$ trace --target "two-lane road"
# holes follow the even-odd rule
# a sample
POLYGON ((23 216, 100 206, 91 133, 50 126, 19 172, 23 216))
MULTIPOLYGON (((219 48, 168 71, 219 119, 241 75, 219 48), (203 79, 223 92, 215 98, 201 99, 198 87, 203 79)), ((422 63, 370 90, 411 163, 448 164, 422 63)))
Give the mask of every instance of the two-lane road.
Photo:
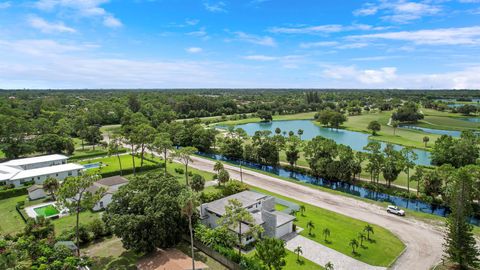
MULTIPOLYGON (((258 187, 288 197, 351 217, 381 226, 389 230, 400 238, 407 246, 406 250, 390 269, 409 270, 424 270, 429 269, 440 261, 442 255, 443 233, 438 228, 426 223, 412 219, 408 219, 387 214, 385 209, 373 204, 347 197, 333 194, 298 184, 286 181, 246 169, 243 169, 243 181, 249 185, 258 187)), ((194 163, 189 166, 194 168, 206 171, 213 172, 214 161, 207 159, 193 156, 194 163)), ((235 179, 240 179, 239 168, 225 164, 224 167, 229 172, 231 177, 235 179)))

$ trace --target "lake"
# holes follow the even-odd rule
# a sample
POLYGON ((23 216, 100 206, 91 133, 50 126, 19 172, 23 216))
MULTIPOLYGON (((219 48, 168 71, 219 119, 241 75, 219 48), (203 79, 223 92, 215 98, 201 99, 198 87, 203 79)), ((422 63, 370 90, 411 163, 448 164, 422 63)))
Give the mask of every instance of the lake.
POLYGON ((459 118, 460 120, 476 123, 480 123, 480 117, 470 117, 466 118, 459 118))
MULTIPOLYGON (((283 131, 287 132, 292 131, 296 134, 299 129, 304 130, 302 137, 303 140, 310 140, 316 136, 320 136, 331 139, 340 144, 349 145, 354 151, 364 151, 363 147, 367 145, 371 141, 369 138, 369 134, 341 129, 337 130, 323 127, 316 125, 310 120, 287 120, 283 121, 260 122, 238 125, 235 127, 244 129, 249 136, 253 136, 256 131, 261 130, 270 130, 273 134, 276 128, 280 128, 283 131)), ((431 156, 430 152, 418 149, 412 150, 418 155, 418 159, 414 162, 419 165, 431 165, 431 156)), ((395 149, 400 151, 403 147, 395 144, 395 149)), ((383 148, 387 143, 380 142, 383 148)))
POLYGON ((403 128, 417 130, 432 134, 443 135, 448 135, 454 137, 460 137, 461 133, 461 131, 444 130, 438 129, 425 128, 423 127, 408 125, 402 125, 401 128, 403 128))

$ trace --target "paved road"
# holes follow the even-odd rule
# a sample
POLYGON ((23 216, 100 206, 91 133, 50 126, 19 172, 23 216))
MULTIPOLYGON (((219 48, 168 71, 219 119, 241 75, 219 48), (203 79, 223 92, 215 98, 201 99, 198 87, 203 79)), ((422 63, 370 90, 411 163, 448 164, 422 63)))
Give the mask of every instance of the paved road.
MULTIPOLYGON (((401 270, 419 270, 428 269, 440 261, 442 255, 443 233, 438 229, 429 224, 419 221, 395 216, 387 214, 385 209, 373 204, 347 197, 333 194, 298 184, 282 180, 249 170, 243 169, 243 178, 244 182, 250 185, 259 187, 281 195, 285 196, 348 216, 384 227, 399 237, 406 244, 407 249, 391 268, 401 270)), ((213 161, 195 156, 191 158, 195 161, 190 166, 205 171, 213 172, 213 161)), ((229 172, 231 177, 235 179, 240 179, 239 168, 225 164, 224 166, 229 172)))
POLYGON ((335 270, 353 270, 351 269, 360 270, 386 270, 385 267, 372 266, 362 262, 316 242, 300 235, 295 235, 292 239, 287 239, 286 244, 287 249, 293 252, 298 246, 302 246, 302 256, 309 260, 314 262, 319 265, 323 266, 327 264, 328 262, 332 262, 335 270))

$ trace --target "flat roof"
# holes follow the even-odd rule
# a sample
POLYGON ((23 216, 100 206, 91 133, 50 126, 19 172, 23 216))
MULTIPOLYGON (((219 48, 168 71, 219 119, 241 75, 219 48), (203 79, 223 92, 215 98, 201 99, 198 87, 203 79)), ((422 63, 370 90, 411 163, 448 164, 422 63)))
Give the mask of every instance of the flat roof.
POLYGON ((54 154, 52 155, 47 155, 34 157, 11 160, 3 163, 1 164, 6 165, 19 166, 26 165, 40 163, 45 162, 68 159, 68 157, 64 155, 58 154, 54 154))
POLYGON ((277 227, 281 226, 291 221, 295 220, 295 217, 293 216, 280 211, 275 211, 271 212, 276 216, 277 223, 277 227))
POLYGON ((264 198, 268 197, 268 195, 262 194, 256 192, 250 191, 244 191, 239 193, 208 203, 206 208, 207 210, 220 215, 225 215, 225 206, 228 205, 229 200, 236 199, 241 202, 243 207, 246 208, 256 203, 260 200, 264 198))
POLYGON ((119 185, 123 184, 128 183, 128 180, 125 178, 121 176, 117 175, 118 176, 114 176, 101 179, 99 179, 101 180, 94 182, 103 186, 109 186, 107 187, 119 185))
POLYGON ((68 163, 70 164, 65 164, 53 166, 39 168, 28 170, 24 170, 19 172, 11 178, 9 179, 11 180, 15 180, 29 178, 33 177, 40 176, 57 173, 84 169, 85 168, 81 165, 73 163, 68 163))

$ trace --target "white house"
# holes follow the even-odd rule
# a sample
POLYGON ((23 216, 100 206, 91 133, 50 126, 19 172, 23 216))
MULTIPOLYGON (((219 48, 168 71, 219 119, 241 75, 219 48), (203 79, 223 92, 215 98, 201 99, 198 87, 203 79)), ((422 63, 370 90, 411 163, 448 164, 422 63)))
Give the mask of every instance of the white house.
MULTIPOLYGON (((245 191, 208 203, 202 204, 200 207, 200 218, 203 223, 209 227, 214 228, 218 226, 218 221, 225 213, 225 208, 228 204, 229 200, 235 199, 241 202, 242 206, 252 214, 255 224, 263 227, 265 236, 279 238, 293 232, 293 222, 295 217, 279 211, 275 211, 275 198, 271 196, 266 195, 251 191, 245 191)), ((253 242, 254 238, 248 234, 242 237, 242 243, 247 244, 253 242)), ((247 233, 250 227, 248 223, 242 223, 242 234, 247 233)), ((237 227, 235 233, 239 233, 238 228, 237 227)))
POLYGON ((120 176, 115 176, 111 177, 104 178, 96 182, 87 190, 94 194, 97 191, 101 188, 103 188, 107 191, 103 195, 99 202, 96 203, 92 210, 97 211, 104 209, 111 203, 113 194, 117 192, 120 187, 127 184, 128 180, 120 176))
POLYGON ((28 193, 28 196, 30 200, 34 200, 46 197, 47 195, 45 191, 44 190, 42 185, 32 185, 27 189, 28 193))
POLYGON ((33 181, 37 184, 41 185, 47 178, 52 177, 60 181, 61 181, 70 176, 78 176, 84 168, 81 164, 67 163, 68 156, 57 155, 50 155, 19 159, 15 160, 11 160, 0 164, 0 185, 12 184, 18 187, 26 182, 33 181))

